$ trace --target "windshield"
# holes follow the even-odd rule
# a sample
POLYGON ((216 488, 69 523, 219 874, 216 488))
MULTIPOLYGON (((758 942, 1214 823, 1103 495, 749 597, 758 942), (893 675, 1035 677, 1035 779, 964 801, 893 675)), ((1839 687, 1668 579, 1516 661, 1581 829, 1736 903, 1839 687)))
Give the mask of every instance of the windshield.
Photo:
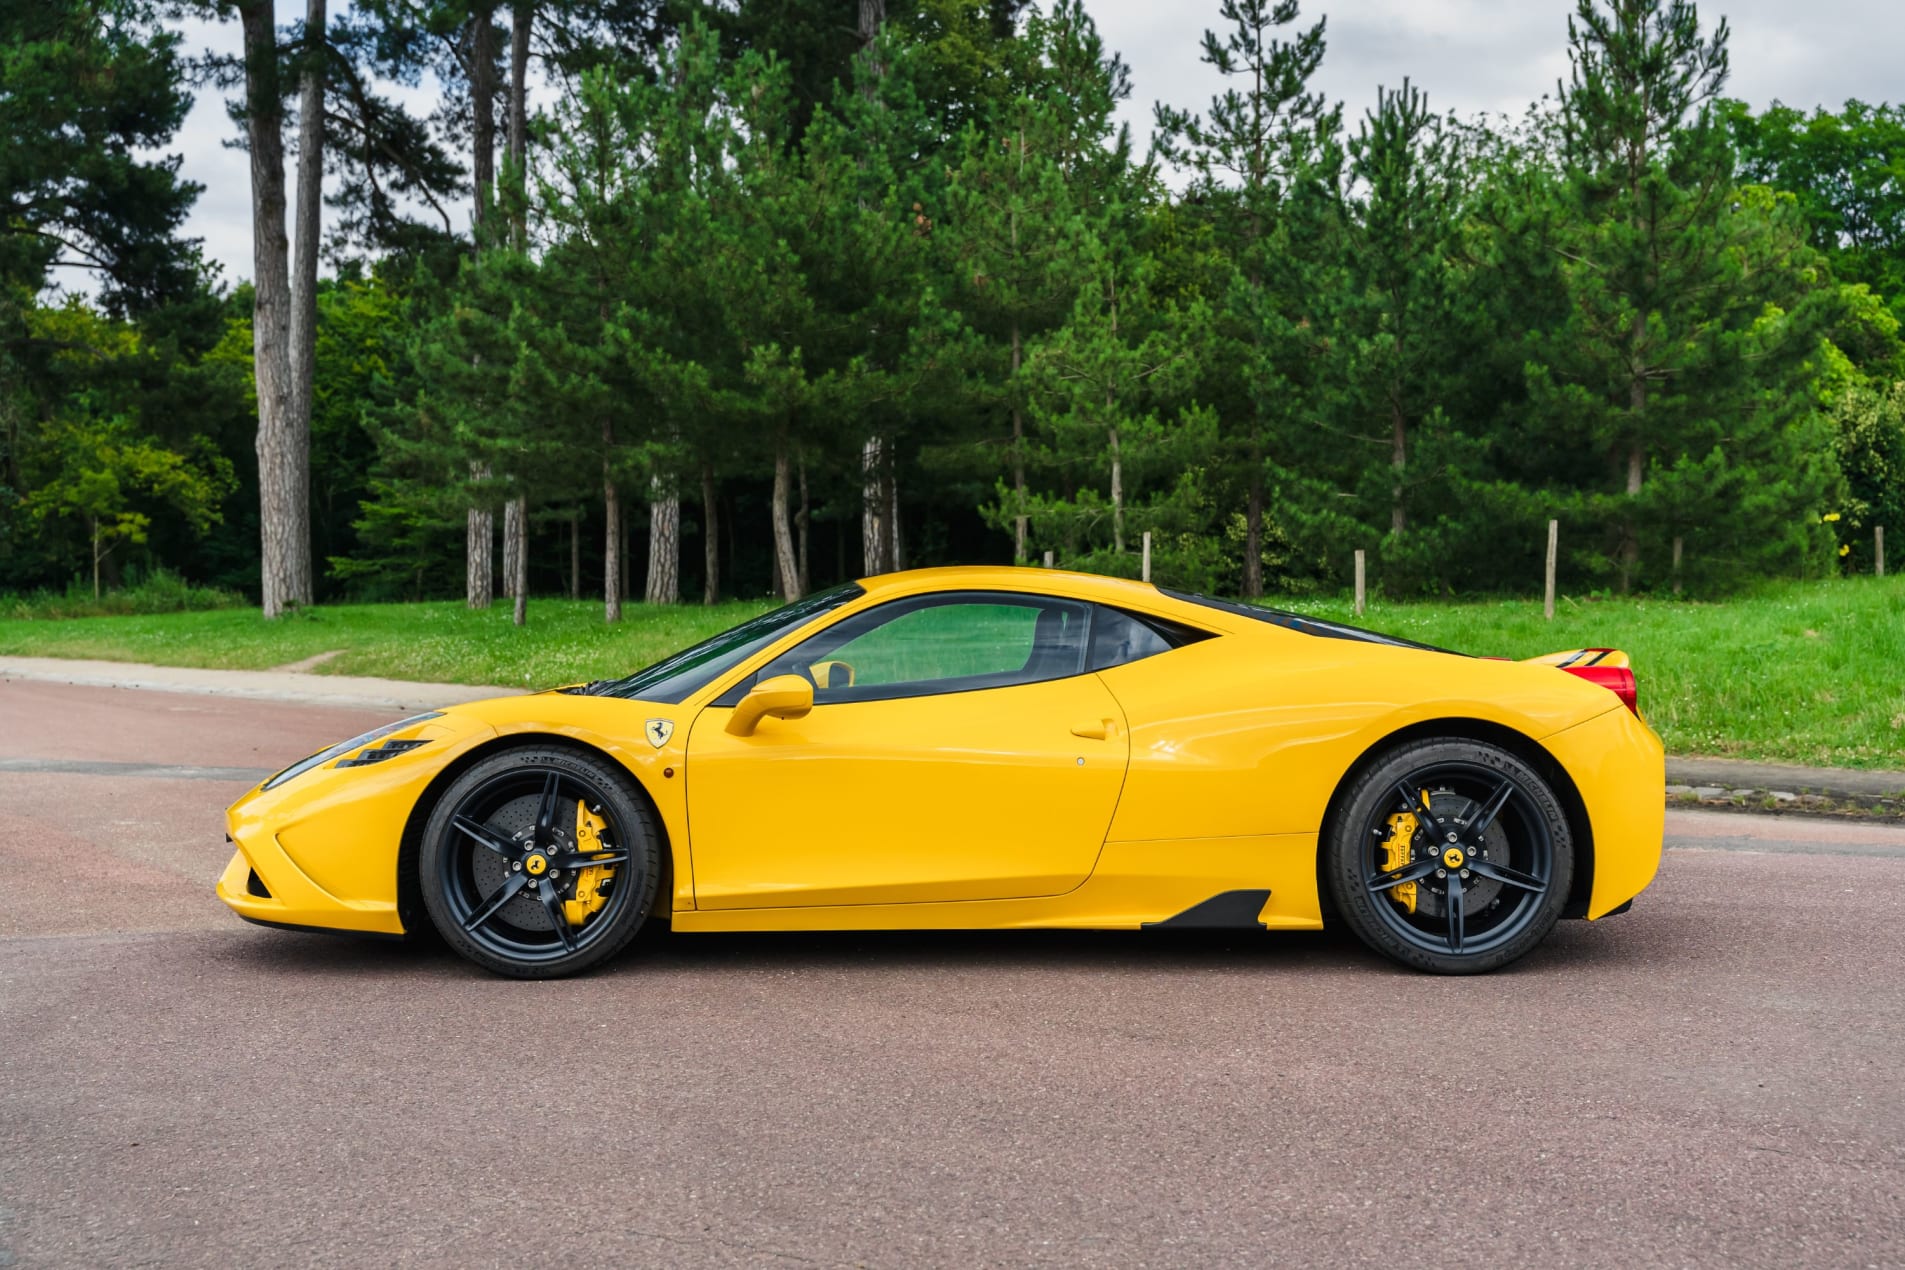
POLYGON ((808 596, 734 627, 623 678, 597 681, 576 692, 677 705, 689 695, 769 645, 785 633, 862 595, 864 590, 853 582, 808 596))

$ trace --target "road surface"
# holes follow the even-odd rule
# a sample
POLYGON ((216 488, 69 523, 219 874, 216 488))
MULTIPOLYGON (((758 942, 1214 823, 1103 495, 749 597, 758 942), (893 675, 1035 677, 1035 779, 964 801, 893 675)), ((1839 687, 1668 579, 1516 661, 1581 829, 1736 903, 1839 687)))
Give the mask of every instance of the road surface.
POLYGON ((390 717, 371 711, 10 681, 0 695, 0 1266, 210 1265, 1257 1265, 1886 1265, 1905 1261, 1905 830, 1812 820, 1675 812, 1662 876, 1628 916, 1569 924, 1515 969, 1480 979, 1435 979, 1397 971, 1341 936, 1004 935, 644 936, 607 971, 566 983, 503 982, 431 949, 257 930, 230 917, 209 890, 226 857, 219 810, 262 771, 390 717))

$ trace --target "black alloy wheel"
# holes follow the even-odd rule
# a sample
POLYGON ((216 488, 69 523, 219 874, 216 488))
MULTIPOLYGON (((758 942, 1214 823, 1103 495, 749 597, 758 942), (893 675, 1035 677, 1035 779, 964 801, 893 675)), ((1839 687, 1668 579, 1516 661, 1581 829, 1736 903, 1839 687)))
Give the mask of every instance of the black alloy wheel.
POLYGON ((1403 964, 1430 972, 1456 974, 1486 972, 1516 960, 1545 938, 1558 919, 1573 882, 1574 850, 1568 821, 1550 785, 1537 770, 1510 751, 1488 743, 1452 738, 1409 743, 1382 756, 1357 777, 1332 832, 1326 871, 1336 909, 1369 947, 1403 964))
POLYGON ((419 860, 421 891, 434 926, 453 949, 476 964, 514 978, 549 978, 574 973, 598 963, 622 949, 638 931, 653 901, 659 868, 658 836, 651 811, 628 777, 606 761, 579 751, 537 745, 499 752, 472 765, 443 793, 426 824, 419 860))

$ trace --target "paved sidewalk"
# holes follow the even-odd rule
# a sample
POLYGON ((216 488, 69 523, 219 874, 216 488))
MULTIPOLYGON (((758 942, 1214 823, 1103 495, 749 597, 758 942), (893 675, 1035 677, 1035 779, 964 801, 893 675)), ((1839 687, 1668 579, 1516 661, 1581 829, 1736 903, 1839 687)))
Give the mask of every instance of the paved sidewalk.
POLYGON ((409 682, 369 677, 329 676, 289 670, 241 671, 162 666, 94 660, 0 656, 0 684, 9 679, 91 686, 227 696, 292 703, 409 711, 521 693, 518 688, 409 682))

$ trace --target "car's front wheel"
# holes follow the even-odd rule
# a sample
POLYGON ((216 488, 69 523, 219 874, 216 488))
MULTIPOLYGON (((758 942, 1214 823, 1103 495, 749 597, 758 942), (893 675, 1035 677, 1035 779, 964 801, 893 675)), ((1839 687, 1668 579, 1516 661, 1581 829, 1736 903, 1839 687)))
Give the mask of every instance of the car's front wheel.
POLYGON ((1338 912, 1366 945, 1402 964, 1435 973, 1476 973, 1496 969, 1524 955, 1551 932, 1566 901, 1573 878, 1574 846, 1567 818, 1549 782, 1531 765, 1502 746, 1450 737, 1406 743, 1380 756, 1355 779, 1336 817, 1326 850, 1326 876, 1338 912))
POLYGON ((599 757, 555 746, 523 746, 488 755, 460 775, 444 792, 425 825, 419 859, 420 888, 433 925, 452 948, 479 966, 517 978, 549 978, 574 973, 599 963, 624 947, 639 929, 653 899, 659 868, 658 834, 649 808, 627 776, 599 757))

